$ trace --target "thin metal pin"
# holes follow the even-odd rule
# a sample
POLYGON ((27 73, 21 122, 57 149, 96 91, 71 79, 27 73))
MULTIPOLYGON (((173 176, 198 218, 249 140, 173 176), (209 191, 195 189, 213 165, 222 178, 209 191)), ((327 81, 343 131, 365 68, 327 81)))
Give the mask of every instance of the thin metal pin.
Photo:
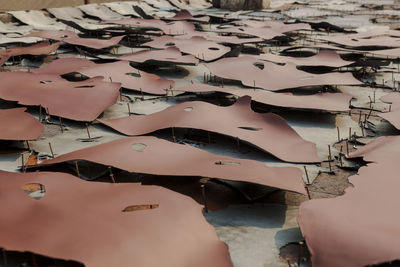
POLYGON ((42 108, 40 104, 39 107, 39 122, 42 122, 42 108))
POLYGON ((86 126, 87 133, 89 140, 91 140, 91 136, 90 135, 88 123, 85 124, 86 126))
POLYGON ((337 128, 338 142, 340 142, 341 141, 340 136, 340 131, 338 126, 337 128))
POLYGON ((52 157, 53 159, 54 157, 54 155, 52 147, 50 142, 49 141, 49 146, 52 157))
POLYGON ((368 114, 367 118, 368 120, 372 112, 372 108, 371 108, 368 114))
POLYGON ((201 184, 202 195, 204 204, 204 209, 207 214, 208 212, 208 208, 206 196, 206 191, 205 184, 201 184))
POLYGON ((308 172, 306 166, 303 166, 305 171, 307 181, 307 185, 309 185, 310 184, 308 172))
POLYGON ((311 196, 307 185, 305 185, 305 189, 307 193, 308 198, 310 199, 308 200, 311 200, 311 196))
POLYGON ((108 167, 110 173, 110 177, 113 183, 116 183, 114 176, 112 172, 112 168, 113 167, 109 166, 108 167))
POLYGON ((59 123, 62 134, 63 133, 63 129, 62 120, 60 116, 59 119, 59 123))
POLYGON ((141 87, 140 90, 142 100, 144 100, 144 95, 141 87))
POLYGON ((78 161, 75 161, 75 165, 76 173, 79 178, 81 178, 79 170, 78 161))
POLYGON ((331 160, 332 159, 331 154, 331 149, 330 145, 328 145, 329 155, 329 160, 331 160))
POLYGON ((356 148, 357 144, 357 136, 355 130, 353 135, 354 139, 354 148, 356 148))
POLYGON ((332 172, 331 162, 332 158, 331 153, 331 149, 330 145, 328 145, 329 155, 328 161, 329 167, 330 172, 332 172))
POLYGON ((170 128, 172 129, 172 135, 174 143, 176 143, 176 137, 175 136, 174 127, 170 128))
POLYGON ((21 167, 21 171, 24 172, 25 172, 25 166, 24 153, 21 153, 21 160, 22 162, 21 167))
POLYGON ((50 112, 49 114, 49 109, 47 107, 46 109, 49 119, 48 117, 49 122, 51 119, 50 112))

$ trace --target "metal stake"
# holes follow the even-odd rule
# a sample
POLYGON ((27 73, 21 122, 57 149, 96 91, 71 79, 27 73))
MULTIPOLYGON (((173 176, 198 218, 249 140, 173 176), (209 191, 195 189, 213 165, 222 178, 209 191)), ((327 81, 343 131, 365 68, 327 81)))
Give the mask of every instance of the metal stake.
POLYGON ((304 168, 307 180, 307 185, 310 184, 308 173, 306 166, 303 166, 304 168))
POLYGON ((78 161, 75 161, 75 165, 76 171, 78 177, 81 178, 78 165, 78 161))
POLYGON ((63 129, 61 116, 60 118, 59 116, 59 122, 61 131, 63 134, 63 129))
POLYGON ((174 143, 176 143, 176 137, 175 136, 174 127, 170 128, 172 129, 172 135, 174 143))
POLYGON ((85 124, 86 126, 87 133, 89 140, 91 140, 91 136, 90 135, 88 123, 85 124))
POLYGON ((21 153, 21 162, 22 160, 21 171, 24 172, 25 172, 25 166, 24 157, 24 153, 21 153))
POLYGON ((129 116, 131 116, 131 112, 129 102, 127 103, 128 111, 129 116))
POLYGON ((207 203, 206 194, 205 184, 201 184, 202 196, 203 196, 204 208, 205 212, 208 213, 208 207, 207 203))
POLYGON ((338 141, 338 142, 342 141, 340 139, 340 132, 339 127, 337 127, 338 141))
POLYGON ((311 200, 311 196, 307 185, 305 185, 305 189, 307 193, 309 200, 311 200))
POLYGON ((49 141, 49 146, 51 154, 52 154, 52 158, 54 158, 54 155, 51 144, 49 141))
POLYGON ((115 179, 112 172, 112 168, 113 167, 109 166, 108 167, 110 173, 110 177, 113 183, 116 183, 115 179))

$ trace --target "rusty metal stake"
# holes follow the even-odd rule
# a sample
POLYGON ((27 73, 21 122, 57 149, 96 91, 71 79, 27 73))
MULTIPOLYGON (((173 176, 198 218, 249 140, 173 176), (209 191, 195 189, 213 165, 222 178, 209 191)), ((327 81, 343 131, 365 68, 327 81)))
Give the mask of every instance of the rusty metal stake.
POLYGON ((206 196, 206 191, 205 184, 201 184, 202 195, 204 204, 204 209, 207 214, 208 212, 208 208, 206 196))
POLYGON ((110 173, 110 177, 113 183, 116 183, 114 176, 112 172, 112 168, 113 167, 109 166, 108 167, 110 173))
POLYGON ((51 119, 50 112, 49 114, 49 109, 47 107, 46 109, 49 119, 48 117, 49 122, 51 119))
POLYGON ((90 135, 88 123, 85 124, 86 126, 87 133, 89 140, 91 140, 91 136, 90 135))
POLYGON ((40 104, 39 107, 39 122, 42 122, 42 108, 40 104))
POLYGON ((330 160, 332 158, 331 155, 331 149, 330 145, 328 145, 329 155, 330 160))
POLYGON ((144 95, 142 89, 143 88, 140 88, 141 98, 143 101, 144 99, 144 95))
POLYGON ((128 111, 129 116, 131 116, 131 112, 129 102, 127 103, 128 111))
POLYGON ((61 131, 63 134, 63 128, 62 121, 61 117, 59 117, 59 122, 61 131))
POLYGON ((174 143, 176 143, 176 137, 175 136, 174 127, 170 128, 172 129, 172 135, 174 143))
POLYGON ((49 141, 49 146, 51 154, 52 154, 52 158, 54 158, 54 155, 51 144, 49 141))
POLYGON ((305 189, 307 193, 309 200, 311 200, 311 196, 307 185, 305 185, 305 189))
POLYGON ((25 166, 24 157, 24 153, 21 153, 21 160, 22 162, 21 167, 21 171, 24 172, 25 172, 25 166))
POLYGON ((357 144, 357 136, 355 131, 353 136, 354 138, 354 148, 356 148, 357 144))
POLYGON ((332 171, 331 162, 332 158, 331 153, 331 149, 330 145, 328 145, 329 155, 328 161, 329 165, 329 169, 331 173, 332 171))
POLYGON ((347 155, 349 155, 349 152, 348 141, 346 141, 346 145, 347 155))
POLYGON ((79 178, 81 178, 79 170, 78 161, 75 161, 75 163, 76 173, 79 178))
POLYGON ((368 114, 367 118, 368 120, 372 112, 372 108, 371 106, 370 112, 368 114))
POLYGON ((340 131, 338 126, 337 128, 338 142, 342 141, 340 139, 340 131))
POLYGON ((303 166, 304 168, 307 180, 307 185, 309 185, 310 184, 308 172, 306 166, 303 166))

